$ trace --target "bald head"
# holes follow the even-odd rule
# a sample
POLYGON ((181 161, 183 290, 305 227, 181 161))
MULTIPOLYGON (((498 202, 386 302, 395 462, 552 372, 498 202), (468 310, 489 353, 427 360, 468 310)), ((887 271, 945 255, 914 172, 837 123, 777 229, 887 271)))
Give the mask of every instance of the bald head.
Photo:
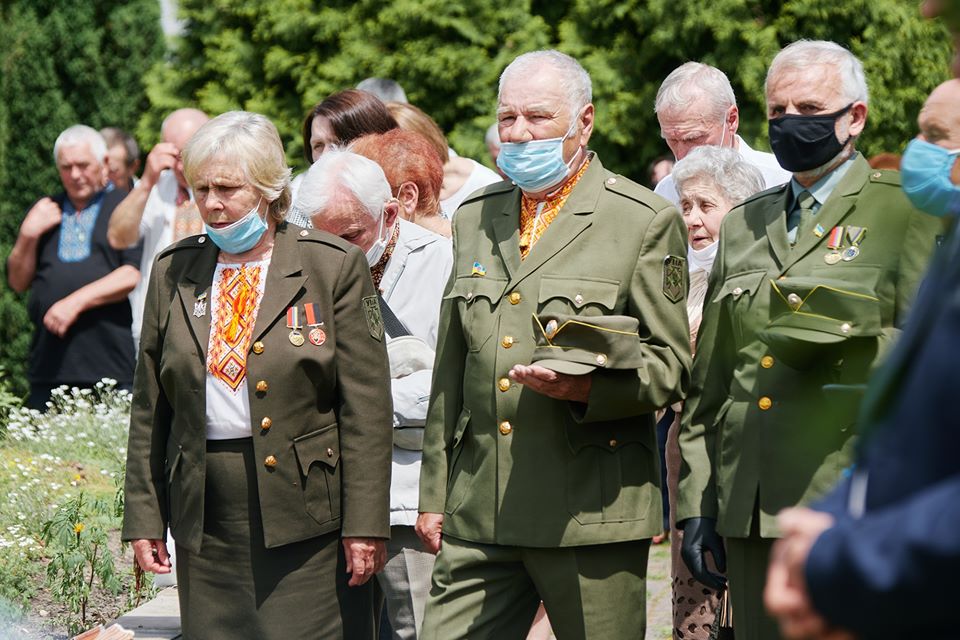
MULTIPOLYGON (((951 151, 960 149, 960 79, 951 79, 941 84, 935 88, 926 101, 918 117, 918 122, 921 138, 951 151)), ((953 164, 951 178, 954 184, 960 184, 960 160, 953 164)))
POLYGON ((173 144, 179 149, 183 149, 188 141, 199 128, 209 120, 208 116, 200 110, 192 108, 177 109, 166 117, 161 128, 161 140, 173 144))

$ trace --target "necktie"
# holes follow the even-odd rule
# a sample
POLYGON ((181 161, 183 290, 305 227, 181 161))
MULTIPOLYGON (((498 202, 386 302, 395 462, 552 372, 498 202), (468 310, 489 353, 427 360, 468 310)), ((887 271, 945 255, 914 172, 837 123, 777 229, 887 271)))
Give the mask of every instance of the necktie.
POLYGON ((791 244, 795 244, 802 233, 808 230, 812 219, 814 215, 814 208, 817 202, 814 196, 808 191, 804 190, 798 195, 795 208, 790 215, 788 221, 788 235, 790 236, 791 244))

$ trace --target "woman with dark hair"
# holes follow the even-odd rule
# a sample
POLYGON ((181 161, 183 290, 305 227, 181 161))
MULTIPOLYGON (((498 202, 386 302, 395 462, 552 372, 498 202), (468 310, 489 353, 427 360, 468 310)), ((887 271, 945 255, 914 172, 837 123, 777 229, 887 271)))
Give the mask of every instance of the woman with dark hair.
POLYGON ((302 131, 305 159, 312 164, 320 155, 326 146, 331 144, 344 145, 361 136, 373 133, 384 133, 398 127, 397 122, 380 99, 368 92, 355 89, 348 89, 330 95, 312 108, 304 121, 302 131))

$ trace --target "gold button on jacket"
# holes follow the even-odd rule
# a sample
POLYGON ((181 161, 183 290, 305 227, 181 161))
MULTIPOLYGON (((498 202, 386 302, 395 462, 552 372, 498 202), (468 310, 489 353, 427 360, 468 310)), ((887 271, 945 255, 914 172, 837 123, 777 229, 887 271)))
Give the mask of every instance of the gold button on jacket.
POLYGON ((763 369, 769 369, 773 367, 775 362, 774 358, 768 355, 761 358, 760 364, 763 369))
POLYGON ((511 348, 514 344, 514 338, 508 335, 503 337, 501 343, 504 348, 511 348))
POLYGON ((264 345, 262 341, 257 341, 253 343, 252 349, 255 354, 262 354, 264 351, 264 345))
POLYGON ((509 294, 509 302, 514 305, 521 303, 522 298, 521 294, 517 291, 515 291, 509 294))
POLYGON ((505 392, 509 390, 511 385, 509 378, 503 377, 498 382, 498 387, 500 391, 505 392))
POLYGON ((758 405, 760 409, 766 411, 772 407, 772 401, 769 397, 763 396, 758 401, 758 405))
POLYGON ((269 387, 268 383, 264 380, 259 380, 256 384, 256 390, 259 392, 266 392, 269 387))
POLYGON ((272 468, 276 466, 278 462, 276 456, 270 455, 265 458, 264 462, 264 466, 272 468))
POLYGON ((513 429, 509 421, 502 421, 499 426, 499 432, 503 435, 507 435, 511 433, 513 429))
POLYGON ((260 425, 262 430, 267 430, 271 428, 272 426, 272 419, 269 417, 264 417, 261 421, 260 425))

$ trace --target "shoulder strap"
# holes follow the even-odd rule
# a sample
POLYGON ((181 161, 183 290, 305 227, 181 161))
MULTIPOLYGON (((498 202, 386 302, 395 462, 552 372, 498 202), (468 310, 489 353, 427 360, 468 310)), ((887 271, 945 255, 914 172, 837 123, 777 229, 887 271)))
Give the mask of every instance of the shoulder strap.
POLYGON ((381 293, 377 293, 385 330, 389 337, 394 338, 402 336, 412 335, 411 333, 402 322, 395 314, 383 297, 381 293))

